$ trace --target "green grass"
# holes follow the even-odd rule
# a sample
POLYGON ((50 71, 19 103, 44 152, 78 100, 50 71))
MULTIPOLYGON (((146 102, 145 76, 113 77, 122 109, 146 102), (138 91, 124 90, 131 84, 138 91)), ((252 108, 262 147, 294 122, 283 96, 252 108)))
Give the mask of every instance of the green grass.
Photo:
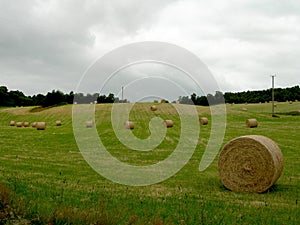
MULTIPOLYGON (((223 144, 232 139, 241 135, 258 134, 267 136, 277 142, 284 154, 284 170, 282 176, 271 190, 262 194, 233 192, 224 188, 219 179, 216 158, 212 165, 203 173, 198 170, 201 157, 209 138, 210 126, 202 126, 198 144, 195 152, 188 164, 172 177, 161 183, 143 187, 132 187, 114 183, 104 178, 91 169, 80 154, 73 134, 72 123, 72 106, 68 105, 31 112, 32 108, 0 108, 0 182, 11 192, 10 196, 13 215, 6 217, 11 221, 24 219, 33 224, 168 224, 299 224, 300 176, 300 116, 292 114, 300 109, 300 103, 277 103, 275 110, 279 118, 271 118, 271 104, 227 105, 227 127, 223 144), (32 128, 18 128, 8 126, 10 120, 19 121, 47 121, 47 130, 39 131, 32 128), (249 118, 256 118, 259 123, 258 128, 246 128, 245 121, 249 118), (55 126, 55 120, 61 120, 63 124, 60 128, 55 126), (248 111, 242 111, 243 106, 248 111)), ((130 120, 137 121, 133 133, 140 138, 146 138, 149 134, 148 123, 154 114, 165 119, 172 119, 176 125, 167 131, 167 136, 156 150, 148 152, 132 151, 120 143, 112 130, 110 122, 110 113, 111 105, 97 105, 96 116, 96 126, 102 141, 110 152, 121 161, 136 165, 149 165, 164 159, 176 148, 180 134, 180 119, 171 104, 159 104, 159 110, 153 113, 149 110, 150 104, 140 103, 135 105, 130 115, 130 120)), ((200 116, 210 116, 208 107, 197 107, 200 116)))

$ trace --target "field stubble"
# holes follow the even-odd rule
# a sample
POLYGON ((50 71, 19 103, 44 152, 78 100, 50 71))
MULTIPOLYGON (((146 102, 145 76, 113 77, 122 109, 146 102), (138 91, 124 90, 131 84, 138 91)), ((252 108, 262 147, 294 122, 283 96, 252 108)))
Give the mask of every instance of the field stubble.
MULTIPOLYGON (((291 116, 290 112, 300 110, 300 104, 277 103, 276 111, 280 118, 271 118, 271 104, 227 105, 227 126, 223 145, 229 140, 242 135, 258 134, 266 136, 277 142, 284 155, 284 171, 277 184, 264 194, 248 193, 236 193, 225 189, 219 180, 217 164, 217 158, 205 172, 199 172, 198 167, 209 138, 210 124, 201 127, 197 148, 188 164, 172 177, 161 183, 143 187, 132 187, 113 183, 94 172, 84 160, 77 147, 72 128, 72 106, 61 106, 37 112, 30 112, 31 108, 14 108, 0 109, 0 181, 4 186, 1 190, 10 190, 10 209, 12 213, 5 222, 16 221, 57 224, 148 224, 299 224, 300 152, 300 116, 291 116), (18 128, 9 126, 9 120, 20 121, 45 121, 48 129, 41 131, 31 128, 18 128), (247 118, 256 118, 259 124, 257 128, 247 128, 245 123, 247 118), (55 120, 62 120, 62 126, 55 126, 55 120), (247 106, 247 111, 242 109, 247 106)), ((131 151, 119 142, 112 129, 110 122, 110 113, 111 105, 96 105, 96 126, 102 141, 112 155, 124 162, 136 165, 149 165, 160 161, 170 155, 177 145, 180 135, 180 119, 171 104, 159 104, 157 112, 150 111, 150 104, 140 103, 135 105, 130 114, 130 120, 136 121, 133 133, 140 138, 146 138, 149 134, 148 123, 153 116, 159 116, 163 119, 173 119, 174 127, 169 129, 164 140, 155 150, 148 152, 131 151)), ((208 107, 196 107, 200 116, 211 118, 208 107)))

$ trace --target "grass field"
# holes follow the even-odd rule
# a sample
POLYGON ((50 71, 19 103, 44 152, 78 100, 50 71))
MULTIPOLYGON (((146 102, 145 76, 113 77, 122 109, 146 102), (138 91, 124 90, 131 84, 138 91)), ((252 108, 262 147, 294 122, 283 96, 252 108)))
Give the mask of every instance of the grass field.
MULTIPOLYGON (((272 189, 263 194, 249 193, 237 193, 225 189, 221 183, 218 175, 217 158, 209 168, 203 172, 199 172, 199 163, 210 134, 210 125, 202 126, 196 150, 188 164, 175 175, 164 182, 143 187, 134 187, 117 184, 105 179, 97 173, 86 163, 77 147, 72 128, 72 106, 68 105, 31 112, 31 108, 0 108, 0 185, 0 213, 7 216, 0 223, 30 224, 300 224, 300 218, 300 120, 300 103, 277 103, 276 112, 279 118, 271 118, 271 104, 227 105, 227 126, 223 145, 229 140, 242 135, 257 134, 266 136, 274 140, 280 147, 284 156, 284 172, 272 189), (31 128, 9 127, 9 120, 20 121, 46 121, 48 129, 41 131, 31 128), (260 125, 256 128, 246 128, 245 121, 249 118, 256 118, 260 125), (59 127, 54 125, 56 120, 61 120, 63 125, 59 127), (242 111, 243 106, 248 110, 242 111)), ((146 138, 149 134, 148 123, 154 114, 174 121, 175 126, 167 131, 167 135, 163 142, 152 152, 139 152, 128 149, 117 140, 111 127, 110 118, 111 105, 96 105, 96 124, 100 138, 112 155, 125 162, 136 165, 149 165, 164 159, 176 148, 180 134, 180 123, 178 115, 171 104, 161 104, 155 113, 149 111, 150 103, 140 103, 135 105, 130 114, 130 119, 137 122, 133 133, 140 138, 146 138)), ((206 107, 197 107, 200 116, 210 117, 210 110, 206 107)))

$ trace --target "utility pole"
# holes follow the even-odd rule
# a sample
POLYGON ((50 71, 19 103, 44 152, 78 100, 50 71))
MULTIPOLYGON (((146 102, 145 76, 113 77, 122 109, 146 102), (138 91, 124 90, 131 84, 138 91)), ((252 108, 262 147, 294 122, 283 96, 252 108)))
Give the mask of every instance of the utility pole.
POLYGON ((124 87, 122 85, 122 103, 124 99, 124 87))
POLYGON ((276 75, 271 75, 272 79, 272 117, 274 117, 275 116, 274 111, 274 105, 275 107, 274 102, 274 77, 275 79, 276 75))

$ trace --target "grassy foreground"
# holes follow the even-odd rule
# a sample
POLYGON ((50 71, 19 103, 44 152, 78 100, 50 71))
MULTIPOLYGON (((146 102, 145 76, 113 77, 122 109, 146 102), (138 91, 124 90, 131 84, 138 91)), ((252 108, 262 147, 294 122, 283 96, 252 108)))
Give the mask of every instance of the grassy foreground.
MULTIPOLYGON (((300 154, 299 150, 300 142, 300 103, 277 103, 276 111, 280 117, 275 119, 270 116, 271 104, 227 105, 227 127, 223 145, 228 141, 241 135, 258 134, 272 138, 280 147, 284 156, 284 171, 280 178, 272 189, 263 194, 249 193, 236 193, 225 189, 218 178, 217 157, 212 165, 203 173, 198 170, 200 160, 210 135, 210 125, 201 127, 199 141, 195 152, 188 164, 175 175, 164 182, 144 187, 132 187, 114 183, 102 177, 89 167, 78 150, 72 128, 72 106, 62 106, 40 111, 31 112, 31 108, 0 108, 0 224, 191 224, 300 224, 300 218, 300 154), (41 131, 31 128, 18 128, 8 126, 10 120, 19 121, 47 121, 47 130, 41 131), (259 122, 258 128, 246 128, 245 121, 249 118, 256 118, 259 122), (63 125, 59 127, 55 126, 55 120, 61 120, 63 125), (247 108, 246 112, 241 108, 247 108)), ((150 104, 140 103, 135 105, 130 115, 132 121, 138 121, 133 133, 140 138, 145 138, 149 135, 148 122, 155 115, 174 120, 175 126, 168 130, 166 137, 159 147, 153 151, 144 153, 132 151, 119 143, 112 130, 110 122, 110 113, 111 105, 96 105, 96 123, 100 138, 112 155, 125 162, 138 165, 149 165, 164 159, 176 148, 180 134, 179 117, 171 104, 160 104, 155 114, 149 110, 150 104)), ((200 116, 210 117, 208 107, 197 107, 200 116)))

